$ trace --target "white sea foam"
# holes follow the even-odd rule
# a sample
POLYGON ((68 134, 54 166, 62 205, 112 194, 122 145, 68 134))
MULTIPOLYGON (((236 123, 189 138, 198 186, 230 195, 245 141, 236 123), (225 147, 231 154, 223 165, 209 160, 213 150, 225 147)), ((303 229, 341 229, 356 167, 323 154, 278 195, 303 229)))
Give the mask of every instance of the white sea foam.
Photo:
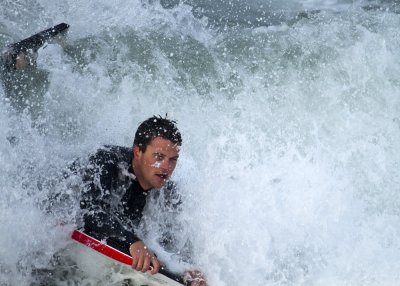
MULTIPOLYGON (((31 269, 45 266, 54 254, 68 244, 67 235, 74 226, 75 206, 54 205, 50 214, 43 209, 49 205, 46 197, 66 186, 59 179, 64 168, 76 157, 84 156, 103 144, 131 145, 137 123, 154 114, 165 114, 177 120, 183 135, 182 153, 174 178, 184 199, 183 212, 177 220, 186 227, 179 234, 177 243, 182 246, 189 237, 192 242, 195 264, 204 271, 212 285, 395 285, 399 279, 399 181, 400 111, 398 75, 400 71, 398 30, 400 18, 397 14, 376 10, 365 11, 357 7, 316 13, 272 27, 207 27, 208 19, 193 17, 190 5, 182 4, 167 10, 158 3, 134 1, 94 1, 39 1, 25 7, 20 1, 6 2, 0 20, 6 31, 15 31, 15 38, 23 37, 61 21, 69 22, 71 29, 65 47, 50 45, 39 51, 38 68, 47 73, 48 86, 42 94, 24 95, 35 108, 21 112, 15 111, 5 90, 1 93, 0 118, 0 183, 2 195, 0 217, 0 285, 29 285, 31 269)), ((82 266, 84 281, 97 281, 98 269, 82 266)), ((317 1, 303 1, 296 4, 318 9, 322 4, 317 1)), ((162 224, 166 218, 156 212, 153 217, 162 224)), ((147 242, 157 249, 156 240, 152 236, 147 242)), ((336 1, 333 7, 347 3, 336 1)))

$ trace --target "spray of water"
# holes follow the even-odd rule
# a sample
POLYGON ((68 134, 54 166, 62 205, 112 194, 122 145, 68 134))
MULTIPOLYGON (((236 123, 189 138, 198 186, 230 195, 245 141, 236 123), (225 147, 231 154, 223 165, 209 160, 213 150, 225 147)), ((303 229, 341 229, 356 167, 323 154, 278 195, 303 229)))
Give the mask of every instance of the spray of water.
MULTIPOLYGON (((66 166, 77 157, 85 156, 103 144, 131 145, 137 123, 154 114, 165 114, 177 120, 184 139, 180 160, 174 177, 183 200, 182 213, 168 216, 160 209, 149 214, 153 223, 147 242, 157 249, 157 237, 166 225, 176 224, 178 249, 190 239, 193 263, 204 271, 212 285, 395 285, 399 278, 399 174, 400 119, 399 84, 400 61, 398 29, 400 18, 389 9, 362 9, 369 2, 351 3, 340 1, 332 2, 329 8, 316 1, 299 1, 294 5, 272 6, 281 12, 288 8, 287 18, 277 17, 279 23, 271 26, 244 24, 251 13, 232 10, 241 20, 234 25, 218 25, 207 10, 214 5, 217 12, 227 3, 206 3, 195 10, 190 0, 165 9, 161 3, 148 1, 95 1, 77 2, 31 1, 26 5, 19 1, 3 1, 0 23, 2 44, 27 36, 58 22, 68 22, 71 26, 69 37, 64 46, 50 45, 39 51, 38 68, 42 77, 33 72, 15 82, 22 86, 28 77, 36 89, 22 89, 23 109, 17 110, 7 88, 1 90, 0 120, 1 198, 0 225, 0 283, 7 285, 29 285, 32 270, 48 265, 55 253, 68 246, 68 232, 75 227, 74 215, 77 210, 73 200, 68 204, 49 200, 52 194, 68 190, 68 183, 60 179, 66 166), (297 17, 288 17, 299 12, 319 9, 325 9, 297 17)), ((116 281, 119 274, 111 267, 106 279, 96 267, 81 266, 85 282, 116 281)), ((182 269, 186 266, 176 262, 175 269, 182 269)), ((172 259, 167 252, 163 257, 172 259)))

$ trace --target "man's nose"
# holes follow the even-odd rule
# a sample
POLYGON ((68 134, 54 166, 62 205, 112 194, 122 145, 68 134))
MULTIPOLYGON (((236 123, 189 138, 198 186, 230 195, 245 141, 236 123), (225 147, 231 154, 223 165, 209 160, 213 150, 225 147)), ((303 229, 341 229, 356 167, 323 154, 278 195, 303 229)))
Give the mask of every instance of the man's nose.
POLYGON ((162 160, 160 163, 160 167, 163 171, 167 171, 169 168, 169 161, 166 159, 162 160))
POLYGON ((173 169, 173 164, 170 160, 166 159, 165 159, 161 162, 160 167, 163 171, 168 172, 173 169))

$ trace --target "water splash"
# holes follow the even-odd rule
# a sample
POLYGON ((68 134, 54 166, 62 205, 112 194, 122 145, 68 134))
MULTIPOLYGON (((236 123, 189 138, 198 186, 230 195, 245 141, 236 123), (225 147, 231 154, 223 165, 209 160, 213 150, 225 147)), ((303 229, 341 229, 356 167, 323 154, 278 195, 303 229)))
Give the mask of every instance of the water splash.
MULTIPOLYGON (((73 228, 74 209, 60 207, 49 215, 43 208, 50 193, 67 189, 58 179, 64 169, 74 158, 88 154, 102 144, 118 144, 130 146, 137 123, 154 114, 167 114, 176 119, 184 137, 181 157, 174 178, 180 186, 184 211, 174 222, 186 225, 176 243, 183 246, 186 239, 191 239, 195 264, 204 270, 212 285, 395 285, 398 278, 399 236, 398 155, 399 137, 399 54, 398 15, 389 11, 360 9, 365 2, 342 9, 344 2, 334 2, 334 9, 312 13, 272 26, 239 25, 212 27, 209 18, 195 14, 189 1, 165 10, 159 2, 122 2, 112 7, 105 1, 78 3, 72 0, 61 3, 32 1, 32 5, 22 7, 22 1, 7 2, 0 18, 2 32, 15 39, 30 35, 59 21, 71 23, 70 37, 64 47, 49 45, 39 52, 38 68, 45 71, 48 84, 42 95, 39 115, 33 116, 29 109, 17 111, 7 101, 6 91, 2 89, 0 143, 2 201, 1 216, 2 249, 0 257, 2 283, 28 285, 31 269, 46 265, 54 253, 66 246, 68 229, 73 228), (53 226, 60 221, 70 222, 65 228, 53 226), (24 17, 32 20, 33 25, 25 25, 24 17)), ((161 213, 154 213, 155 225, 169 219, 161 213)), ((318 9, 319 2, 298 2, 318 9)))

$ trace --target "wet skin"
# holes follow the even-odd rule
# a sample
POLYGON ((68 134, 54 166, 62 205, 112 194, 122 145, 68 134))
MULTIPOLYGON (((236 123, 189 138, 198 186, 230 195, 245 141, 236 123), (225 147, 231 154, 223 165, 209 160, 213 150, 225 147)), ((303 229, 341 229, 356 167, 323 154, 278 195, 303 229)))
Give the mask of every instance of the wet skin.
POLYGON ((134 156, 132 163, 134 173, 143 189, 147 190, 153 188, 161 188, 170 178, 176 166, 179 155, 179 146, 169 140, 159 137, 155 137, 146 148, 144 152, 141 151, 138 146, 134 146, 133 150, 134 156))

